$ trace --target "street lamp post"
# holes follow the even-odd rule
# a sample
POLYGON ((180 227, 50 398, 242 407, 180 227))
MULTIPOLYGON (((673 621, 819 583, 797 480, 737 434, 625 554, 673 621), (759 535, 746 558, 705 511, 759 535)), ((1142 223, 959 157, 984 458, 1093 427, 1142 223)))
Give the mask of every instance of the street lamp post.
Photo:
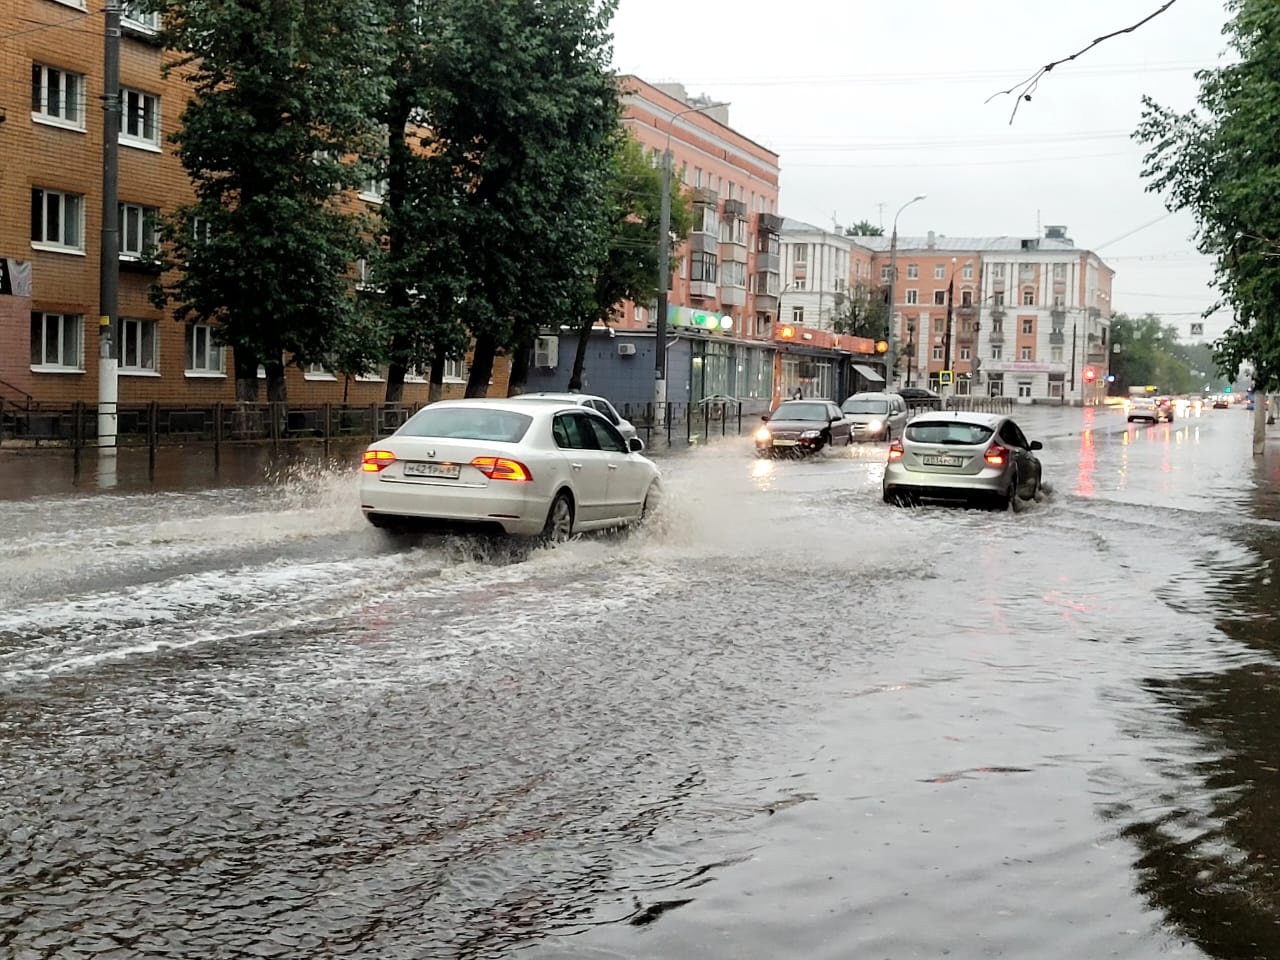
MULTIPOLYGON (((897 227, 898 219, 905 209, 915 203, 925 199, 927 195, 918 195, 901 206, 895 215, 892 224, 890 251, 890 269, 888 306, 887 339, 889 346, 887 357, 886 372, 891 379, 896 366, 896 353, 895 349, 896 333, 896 281, 897 227)), ((888 390, 892 385, 886 382, 885 389, 888 390)))
POLYGON ((669 120, 662 160, 662 184, 660 206, 660 223, 658 255, 658 286, 655 355, 655 420, 658 425, 664 424, 666 419, 667 382, 667 353, 668 299, 670 279, 670 235, 672 156, 670 145, 675 121, 686 115, 726 106, 728 104, 721 102, 690 107, 674 114, 669 120))
MULTIPOLYGON (((946 305, 946 322, 944 338, 944 351, 943 370, 951 371, 953 322, 953 308, 954 278, 958 263, 958 258, 953 257, 947 290, 946 305)), ((954 394, 954 371, 951 386, 954 394)))
POLYGON ((907 325, 907 331, 908 335, 907 344, 908 358, 907 369, 906 386, 909 387, 913 386, 913 363, 915 354, 916 346, 914 338, 915 330, 915 325, 914 321, 908 320, 907 325))

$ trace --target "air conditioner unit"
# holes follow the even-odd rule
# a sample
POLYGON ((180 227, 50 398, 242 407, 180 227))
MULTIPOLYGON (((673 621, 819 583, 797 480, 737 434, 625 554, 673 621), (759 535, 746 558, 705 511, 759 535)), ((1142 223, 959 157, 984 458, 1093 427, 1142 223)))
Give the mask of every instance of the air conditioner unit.
POLYGON ((636 346, 632 343, 619 343, 617 346, 617 354, 620 356, 636 356, 636 346))
POLYGON ((540 337, 535 340, 534 365, 538 368, 555 368, 558 364, 558 337, 540 337))

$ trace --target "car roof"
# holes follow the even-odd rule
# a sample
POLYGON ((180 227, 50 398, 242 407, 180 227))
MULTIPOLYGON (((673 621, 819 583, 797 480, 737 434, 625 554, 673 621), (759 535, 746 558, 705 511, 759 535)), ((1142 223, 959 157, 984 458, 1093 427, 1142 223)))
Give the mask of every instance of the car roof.
POLYGON ((1010 418, 1002 415, 964 411, 934 411, 918 416, 909 423, 909 427, 933 423, 962 423, 966 424, 984 426, 995 430, 1004 422, 1010 418))
POLYGON ((606 399, 597 395, 568 392, 559 392, 541 391, 521 394, 507 399, 516 400, 537 400, 576 403, 586 400, 601 400, 606 399))
POLYGON ((880 391, 869 391, 855 393, 846 398, 845 402, 856 399, 882 399, 901 398, 899 394, 880 391))
POLYGON ((459 409, 484 409, 519 413, 526 416, 537 415, 547 415, 556 410, 571 407, 600 415, 596 411, 573 404, 562 402, 547 401, 536 405, 521 401, 516 398, 473 398, 442 400, 425 406, 420 409, 452 408, 459 409))

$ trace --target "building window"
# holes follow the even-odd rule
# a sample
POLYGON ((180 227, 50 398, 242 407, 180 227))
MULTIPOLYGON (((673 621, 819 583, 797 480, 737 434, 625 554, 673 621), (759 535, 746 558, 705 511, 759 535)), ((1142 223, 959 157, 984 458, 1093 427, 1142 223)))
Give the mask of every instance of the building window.
POLYGON ((159 214, 159 209, 135 204, 120 204, 119 211, 120 244, 119 257, 124 260, 139 260, 154 253, 156 246, 156 225, 159 214))
POLYGON ((992 305, 999 307, 1005 305, 1005 295, 1003 291, 999 291, 992 294, 992 305))
POLYGON ((1064 348, 1061 346, 1051 346, 1050 359, 1052 363, 1059 363, 1063 362, 1064 356, 1064 348))
POLYGON ((935 290, 933 293, 933 305, 944 306, 946 302, 946 290, 935 290))
POLYGON ((1066 264, 1062 263, 1058 263, 1053 265, 1053 277, 1055 281, 1065 281, 1066 277, 1066 264))
POLYGON ((959 349, 959 359, 963 361, 969 361, 971 358, 971 348, 967 346, 961 346, 959 349))
POLYGON ((215 345, 212 326, 202 324, 191 324, 186 327, 185 341, 186 371, 187 375, 221 376, 225 374, 224 359, 224 348, 215 345))
POLYGON ((937 361, 941 361, 944 359, 943 348, 941 345, 936 345, 932 347, 932 360, 937 361))
POLYGON ((1003 396, 1003 374, 988 374, 988 395, 992 397, 999 397, 1003 396))
POLYGON ((808 244, 792 244, 792 252, 793 262, 796 264, 807 264, 808 244))
POLYGON ((966 307, 973 307, 973 292, 970 290, 963 290, 961 294, 961 306, 966 307))
POLYGON ((1033 348, 1030 346, 1022 346, 1020 350, 1020 359, 1025 362, 1033 361, 1033 348))
POLYGON ((1031 306, 1035 305, 1035 292, 1033 288, 1028 287, 1023 289, 1022 303, 1027 306, 1031 306))
POLYGON ((35 120, 84 131, 84 103, 85 87, 83 75, 33 63, 32 72, 32 116, 35 120))
POLYGON ((717 269, 718 261, 716 255, 703 251, 695 251, 691 256, 691 282, 717 283, 717 269))
POLYGON ((197 243, 207 243, 211 237, 211 223, 203 217, 192 217, 192 239, 197 243))
POLYGON ((906 292, 906 296, 905 303, 909 305, 918 305, 918 290, 914 289, 908 289, 906 292))
POLYGON ((159 12, 144 11, 139 3, 126 0, 122 6, 122 25, 144 33, 153 34, 159 31, 161 24, 159 12))
POLYGON ((1018 398, 1031 398, 1032 394, 1032 384, 1030 381, 1020 380, 1017 385, 1018 398))
POLYGON ((443 381, 448 382, 461 383, 466 381, 467 377, 467 368, 464 360, 446 360, 444 367, 443 381))
POLYGON ((880 278, 882 283, 887 283, 891 281, 892 277, 892 268, 888 266, 881 266, 880 278))
POLYGON ((1034 320, 1028 318, 1024 318, 1021 323, 1022 327, 1022 333, 1025 335, 1030 335, 1034 333, 1034 320))
POLYGON ((971 280, 974 278, 974 267, 972 263, 966 263, 962 269, 962 279, 971 280))
POLYGON ((386 195, 388 187, 387 180, 379 174, 369 175, 361 184, 357 193, 360 199, 373 203, 382 203, 386 195))
POLYGON ((1020 281, 1024 283, 1034 281, 1036 277, 1036 268, 1034 263, 1021 263, 1019 266, 1019 275, 1020 281))
POLYGON ((1051 380, 1048 385, 1049 391, 1049 396, 1052 398, 1061 398, 1063 395, 1063 391, 1064 385, 1062 380, 1051 380))
POLYGON ((1065 307, 1065 297, 1060 294, 1055 294, 1053 298, 1053 308, 1060 310, 1065 307))
POLYGON ((83 251, 83 196, 35 187, 32 191, 32 244, 48 248, 83 251))
POLYGON ((992 275, 994 279, 1003 280, 1005 276, 1005 264, 1001 263, 992 264, 992 275))
POLYGON ((83 316, 39 312, 31 314, 31 368, 38 371, 83 371, 83 316))
POLYGON ((946 278, 946 270, 944 264, 935 265, 934 274, 935 279, 941 280, 946 278))
POLYGON ((130 319, 126 318, 121 320, 120 368, 124 371, 155 373, 157 369, 157 323, 153 320, 130 319))
POLYGON ((120 142, 130 145, 159 148, 161 135, 160 128, 160 99, 155 95, 131 89, 121 88, 120 142))
POLYGON ((918 264, 909 264, 907 268, 907 275, 908 279, 918 279, 919 275, 919 268, 918 264))
POLYGON ((992 344, 990 348, 991 352, 991 359, 997 361, 1002 360, 1003 356, 1002 344, 992 344))
POLYGON ((807 287, 806 276, 795 277, 790 287, 793 291, 802 292, 806 291, 807 287))
POLYGON ((721 277, 721 285, 729 287, 746 288, 746 264, 739 261, 727 260, 722 266, 721 277))
POLYGON ((804 321, 804 308, 801 306, 794 306, 792 309, 792 323, 795 325, 803 325, 804 321))
POLYGON ((694 215, 692 231, 696 233, 710 234, 718 238, 719 230, 719 224, 718 213, 714 206, 707 204, 697 204, 694 208, 694 215))

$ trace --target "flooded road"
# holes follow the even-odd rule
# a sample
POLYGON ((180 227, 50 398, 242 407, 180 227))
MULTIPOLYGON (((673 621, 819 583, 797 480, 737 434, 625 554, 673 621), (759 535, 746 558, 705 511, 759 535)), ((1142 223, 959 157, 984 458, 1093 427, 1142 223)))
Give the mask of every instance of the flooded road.
POLYGON ((1250 415, 1231 409, 1152 428, 1105 410, 1031 410, 1021 421, 1042 452, 1052 495, 1020 515, 881 505, 882 446, 801 464, 756 462, 743 441, 664 461, 669 478, 665 513, 644 532, 531 552, 481 548, 461 540, 392 541, 364 525, 350 471, 298 468, 275 483, 0 501, 0 958, 154 957, 569 958, 1280 957, 1280 708, 1273 561, 1280 553, 1280 458, 1249 458, 1250 415))

